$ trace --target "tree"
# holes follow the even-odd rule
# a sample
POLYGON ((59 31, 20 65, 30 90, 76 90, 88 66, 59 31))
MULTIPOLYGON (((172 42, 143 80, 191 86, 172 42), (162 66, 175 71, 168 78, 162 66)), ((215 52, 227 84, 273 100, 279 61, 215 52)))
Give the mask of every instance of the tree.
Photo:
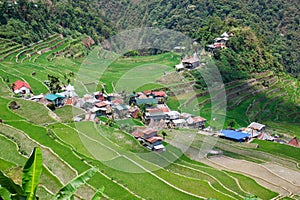
POLYGON ((228 124, 230 128, 232 128, 236 125, 236 121, 233 119, 232 119, 228 121, 228 124))
POLYGON ((164 141, 165 139, 165 138, 167 135, 167 133, 163 130, 161 134, 162 134, 164 141))

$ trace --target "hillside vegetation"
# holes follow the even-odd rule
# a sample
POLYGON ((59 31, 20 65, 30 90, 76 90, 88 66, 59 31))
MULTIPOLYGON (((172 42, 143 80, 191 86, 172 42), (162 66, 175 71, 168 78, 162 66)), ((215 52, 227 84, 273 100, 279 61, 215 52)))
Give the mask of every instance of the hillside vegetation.
MULTIPOLYGON (((235 177, 223 171, 206 166, 182 156, 175 163, 169 162, 177 155, 181 155, 180 150, 168 145, 168 150, 165 154, 135 155, 136 152, 143 153, 148 152, 129 134, 119 130, 90 122, 80 122, 80 126, 75 129, 75 124, 70 121, 71 116, 67 113, 70 107, 64 107, 54 111, 61 119, 52 117, 56 115, 44 106, 36 102, 14 98, 10 89, 10 84, 17 79, 24 79, 31 85, 34 94, 48 91, 43 82, 49 73, 63 79, 65 74, 72 72, 76 73, 80 63, 73 59, 64 58, 60 56, 53 57, 50 62, 49 57, 57 52, 64 54, 65 45, 68 46, 69 40, 64 40, 61 45, 39 55, 34 59, 18 59, 22 51, 27 48, 33 48, 37 45, 47 44, 54 36, 44 39, 41 43, 23 47, 18 49, 19 44, 14 43, 12 50, 2 56, 0 76, 1 78, 0 97, 1 108, 0 117, 4 122, 0 127, 0 143, 3 148, 0 154, 0 169, 8 171, 24 164, 33 147, 37 146, 41 148, 44 158, 42 175, 37 194, 42 199, 48 199, 69 181, 92 166, 97 166, 99 170, 93 178, 76 192, 76 197, 90 199, 92 194, 101 186, 105 186, 104 197, 109 198, 116 198, 137 199, 141 198, 152 199, 159 199, 163 195, 165 199, 202 199, 210 197, 220 199, 242 199, 250 193, 254 194, 263 199, 271 199, 279 194, 263 187, 249 177, 235 177), (127 173, 108 167, 111 163, 119 166, 131 166, 131 169, 142 171, 148 173, 127 173), (7 106, 13 99, 22 107, 12 112, 7 106), (250 183, 256 190, 242 186, 250 183), (152 172, 148 171, 154 168, 159 170, 152 172), (100 162, 99 160, 107 159, 110 161, 100 162), (32 73, 33 68, 36 73, 33 77, 32 73), (156 192, 149 193, 148 189, 156 192), (142 184, 137 180, 143 180, 142 184), (62 69, 57 72, 57 68, 62 69), (97 154, 93 153, 95 149, 97 154)), ((134 58, 122 58, 117 61, 116 65, 112 65, 104 79, 111 75, 109 71, 117 66, 124 60, 126 67, 122 73, 135 67, 137 62, 143 62, 143 56, 134 58)), ((174 60, 170 53, 145 58, 145 63, 149 60, 168 63, 171 71, 174 60)), ((114 80, 121 78, 116 74, 114 80)))
MULTIPOLYGON (((300 66, 299 59, 300 55, 299 48, 300 43, 299 32, 300 23, 299 19, 300 7, 296 0, 289 1, 285 0, 276 1, 278 0, 224 1, 213 0, 203 1, 196 0, 182 1, 176 0, 172 1, 162 0, 164 1, 152 0, 147 2, 139 1, 122 1, 118 2, 110 1, 101 1, 101 10, 105 10, 104 15, 117 24, 118 29, 125 29, 146 26, 165 28, 179 31, 195 39, 202 45, 210 44, 214 38, 218 37, 225 31, 231 31, 236 29, 240 33, 236 41, 240 47, 232 50, 240 57, 243 57, 244 67, 249 67, 253 70, 257 67, 262 69, 267 68, 283 68, 296 77, 300 70, 300 66), (248 52, 241 51, 245 48, 248 52), (253 57, 248 53, 254 53, 253 57), (263 64, 258 60, 265 61, 263 64), (258 44, 258 50, 255 46, 258 44)), ((233 55, 223 54, 226 60, 230 60, 233 55)), ((230 63, 231 67, 236 67, 236 63, 230 63)), ((224 68, 224 65, 219 66, 224 68)))

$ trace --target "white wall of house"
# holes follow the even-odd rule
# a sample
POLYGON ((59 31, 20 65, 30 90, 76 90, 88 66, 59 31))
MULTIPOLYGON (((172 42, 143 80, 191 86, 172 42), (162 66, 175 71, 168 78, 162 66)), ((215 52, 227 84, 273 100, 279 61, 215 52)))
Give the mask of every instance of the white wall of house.
POLYGON ((29 91, 31 90, 25 87, 20 88, 19 90, 15 90, 14 93, 18 94, 22 93, 20 94, 30 94, 31 92, 29 91))

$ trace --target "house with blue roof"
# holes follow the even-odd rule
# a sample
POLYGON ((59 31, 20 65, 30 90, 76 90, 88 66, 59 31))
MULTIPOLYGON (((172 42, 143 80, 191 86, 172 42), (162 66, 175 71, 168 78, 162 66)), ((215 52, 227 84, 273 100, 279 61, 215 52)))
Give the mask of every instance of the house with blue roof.
POLYGON ((46 94, 45 99, 52 103, 57 107, 62 106, 64 103, 64 99, 65 97, 58 94, 46 94))
POLYGON ((242 142, 246 141, 247 139, 251 137, 251 134, 247 134, 247 133, 240 132, 233 130, 222 130, 219 136, 222 138, 224 138, 235 141, 242 142))

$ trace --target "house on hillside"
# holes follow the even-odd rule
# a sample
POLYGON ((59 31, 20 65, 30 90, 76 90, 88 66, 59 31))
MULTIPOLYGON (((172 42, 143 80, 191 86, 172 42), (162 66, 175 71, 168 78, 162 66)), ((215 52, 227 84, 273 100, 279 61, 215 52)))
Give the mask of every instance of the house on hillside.
POLYGON ((287 143, 290 145, 296 147, 300 147, 300 143, 298 139, 296 138, 298 137, 295 137, 287 143))
POLYGON ((152 91, 150 95, 154 97, 153 98, 157 99, 158 103, 165 103, 167 96, 165 92, 163 91, 152 91))
POLYGON ((193 69, 201 65, 200 64, 198 57, 194 55, 193 57, 182 59, 182 61, 181 61, 183 66, 188 69, 193 69))
POLYGON ((49 102, 53 103, 56 107, 59 107, 64 105, 64 98, 66 97, 56 94, 46 94, 45 99, 49 102))
POLYGON ((145 139, 145 141, 144 146, 145 146, 152 150, 153 151, 160 152, 165 151, 165 148, 163 144, 162 143, 163 138, 159 137, 150 137, 152 138, 145 139))
POLYGON ((219 137, 227 139, 234 141, 240 142, 244 142, 248 140, 249 139, 251 135, 246 133, 236 131, 232 130, 222 130, 220 134, 219 133, 219 137))
POLYGON ((15 94, 28 94, 32 93, 31 88, 29 84, 20 80, 18 80, 12 84, 12 88, 15 94))
POLYGON ((265 128, 266 126, 262 124, 255 122, 253 122, 247 127, 253 130, 259 131, 260 132, 264 132, 265 130, 265 128))
POLYGON ((128 111, 129 111, 131 117, 135 119, 137 119, 139 116, 140 110, 138 106, 132 106, 134 107, 130 107, 128 111))
POLYGON ((162 143, 163 138, 159 137, 157 134, 157 130, 155 129, 144 127, 137 127, 135 131, 132 134, 142 145, 153 151, 159 152, 164 151, 165 151, 165 148, 163 144, 162 143))
POLYGON ((170 110, 166 105, 162 104, 159 104, 157 105, 146 109, 145 118, 145 119, 148 123, 151 120, 158 121, 162 120, 169 119, 168 115, 167 115, 170 111, 170 110))
POLYGON ((149 106, 153 105, 158 104, 158 100, 154 98, 145 98, 143 99, 136 99, 135 101, 136 105, 139 105, 137 106, 144 104, 148 106, 149 106))
POLYGON ((222 37, 218 37, 214 39, 214 43, 207 46, 209 51, 212 52, 215 50, 213 49, 222 49, 226 48, 226 44, 229 39, 229 37, 233 36, 232 32, 229 36, 229 34, 226 33, 228 32, 224 32, 221 36, 222 37))
POLYGON ((189 127, 190 126, 194 128, 201 128, 203 129, 205 125, 206 121, 206 119, 199 116, 194 116, 196 117, 190 117, 186 120, 189 127))
POLYGON ((70 85, 68 85, 65 87, 61 89, 65 91, 62 92, 60 93, 56 93, 59 95, 67 97, 65 98, 69 98, 73 97, 78 96, 75 92, 75 90, 74 86, 73 86, 69 84, 70 85))
POLYGON ((274 141, 275 138, 269 134, 265 132, 260 133, 257 137, 258 139, 263 140, 274 141))
POLYGON ((256 137, 260 134, 264 132, 265 132, 265 128, 266 126, 262 124, 256 122, 252 122, 247 128, 243 130, 243 132, 251 134, 251 137, 256 137))
POLYGON ((90 113, 95 115, 98 116, 106 116, 106 113, 107 109, 105 108, 101 108, 94 106, 93 108, 89 109, 90 113))
POLYGON ((185 119, 174 119, 176 120, 172 120, 171 124, 172 124, 174 128, 182 128, 186 126, 186 124, 187 124, 185 119))
POLYGON ((143 127, 137 127, 135 131, 131 134, 136 138, 139 138, 146 139, 157 136, 157 130, 151 128, 143 127))
POLYGON ((129 106, 128 106, 124 104, 119 104, 121 105, 114 106, 113 109, 115 113, 118 117, 118 118, 122 118, 126 117, 127 114, 129 114, 129 106))

